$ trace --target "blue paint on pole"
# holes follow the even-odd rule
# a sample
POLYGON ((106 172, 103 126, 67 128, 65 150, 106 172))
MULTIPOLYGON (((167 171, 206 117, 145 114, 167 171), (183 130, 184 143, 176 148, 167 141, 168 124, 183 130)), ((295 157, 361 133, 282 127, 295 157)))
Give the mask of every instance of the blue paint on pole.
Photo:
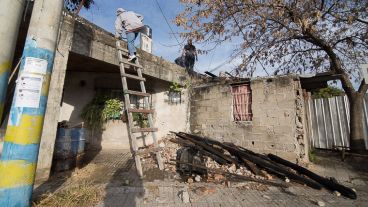
POLYGON ((45 60, 48 62, 47 67, 47 73, 51 73, 53 68, 54 52, 50 51, 46 49, 38 48, 36 42, 36 41, 31 38, 27 38, 24 49, 23 56, 21 64, 20 71, 22 71, 24 70, 25 60, 26 57, 33 57, 45 60))
POLYGON ((5 161, 14 160, 24 160, 32 163, 36 163, 37 162, 38 154, 33 153, 34 151, 38 152, 39 148, 39 144, 34 144, 22 145, 9 142, 5 142, 4 145, 1 160, 5 161))
POLYGON ((41 96, 40 100, 40 105, 39 109, 35 110, 34 108, 28 108, 22 107, 24 108, 16 107, 15 108, 15 103, 16 91, 15 94, 10 112, 9 121, 8 125, 9 124, 13 126, 19 125, 21 114, 32 115, 36 116, 45 114, 46 109, 46 105, 41 104, 42 103, 46 103, 48 97, 46 96, 41 96))
MULTIPOLYGON (((12 103, 8 125, 8 127, 12 126, 16 130, 23 130, 24 133, 17 133, 10 139, 15 141, 6 141, 5 139, 1 161, 5 162, 20 161, 28 161, 36 167, 39 150, 39 143, 32 143, 21 145, 12 142, 21 141, 30 136, 36 136, 40 141, 43 124, 43 119, 45 114, 47 102, 47 97, 48 91, 43 91, 44 95, 40 97, 39 108, 19 107, 15 107, 17 88, 12 103), (24 129, 20 126, 21 120, 24 115, 33 116, 36 118, 42 117, 41 122, 36 123, 28 129, 24 129), (34 133, 34 131, 38 131, 36 135, 29 133, 34 133), (26 137, 19 137, 20 135, 26 137)), ((0 206, 30 206, 32 196, 33 182, 29 183, 24 182, 15 186, 11 185, 6 187, 0 188, 0 206)), ((30 38, 27 38, 23 53, 22 62, 21 61, 19 76, 26 72, 25 69, 25 62, 27 57, 39 58, 47 61, 47 65, 46 74, 41 74, 45 77, 51 75, 53 66, 54 56, 54 52, 43 48, 37 48, 36 41, 30 38)), ((35 170, 19 170, 16 175, 25 178, 31 175, 35 175, 35 170)), ((4 175, 0 171, 0 179, 13 175, 4 175)), ((44 81, 50 81, 45 79, 44 79, 44 81)), ((46 82, 42 84, 45 86, 46 82)), ((21 167, 17 169, 22 169, 21 167)))
POLYGON ((28 203, 31 202, 27 199, 24 199, 24 196, 27 195, 32 194, 33 188, 33 186, 27 185, 29 186, 24 186, 11 188, 5 189, 0 189, 0 206, 3 207, 8 207, 12 206, 17 207, 23 207, 31 205, 28 203))

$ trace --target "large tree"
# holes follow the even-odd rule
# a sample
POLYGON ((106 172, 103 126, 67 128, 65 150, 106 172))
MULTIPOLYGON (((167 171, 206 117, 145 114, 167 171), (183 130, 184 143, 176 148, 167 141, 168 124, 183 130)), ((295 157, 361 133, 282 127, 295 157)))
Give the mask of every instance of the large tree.
POLYGON ((202 42, 207 42, 219 44, 240 38, 242 40, 238 47, 234 49, 234 55, 240 55, 243 61, 238 69, 251 77, 258 69, 273 71, 275 73, 311 73, 328 71, 340 76, 342 86, 350 101, 351 129, 350 137, 352 148, 358 150, 364 149, 363 112, 363 98, 368 88, 368 84, 360 79, 359 65, 368 61, 368 0, 179 0, 185 5, 185 10, 176 17, 176 23, 181 26, 187 31, 181 35, 202 42))

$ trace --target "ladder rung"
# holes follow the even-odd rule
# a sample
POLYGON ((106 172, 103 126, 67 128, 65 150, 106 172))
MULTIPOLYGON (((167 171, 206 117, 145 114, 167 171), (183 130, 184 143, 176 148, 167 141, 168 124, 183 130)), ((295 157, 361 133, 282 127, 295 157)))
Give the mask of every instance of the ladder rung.
POLYGON ((139 91, 125 90, 127 91, 123 91, 127 94, 128 94, 140 96, 147 97, 151 96, 151 94, 147 93, 139 92, 139 91))
POLYGON ((117 49, 123 51, 124 52, 128 52, 128 50, 124 48, 120 47, 117 47, 117 49))
POLYGON ((149 114, 153 114, 154 112, 154 110, 152 109, 136 109, 130 108, 132 109, 128 109, 128 112, 133 113, 140 113, 149 114))
POLYGON ((134 79, 142 81, 146 81, 146 79, 145 78, 134 75, 128 74, 124 73, 126 74, 123 74, 120 76, 125 77, 132 79, 134 79))
POLYGON ((145 155, 147 154, 159 152, 163 150, 163 148, 157 147, 156 148, 152 148, 139 150, 134 153, 134 155, 145 155))
POLYGON ((132 134, 133 133, 148 132, 156 132, 159 130, 156 128, 135 128, 131 129, 132 134))
POLYGON ((133 66, 133 67, 142 68, 142 66, 131 62, 125 61, 127 60, 123 60, 119 62, 121 63, 133 66))

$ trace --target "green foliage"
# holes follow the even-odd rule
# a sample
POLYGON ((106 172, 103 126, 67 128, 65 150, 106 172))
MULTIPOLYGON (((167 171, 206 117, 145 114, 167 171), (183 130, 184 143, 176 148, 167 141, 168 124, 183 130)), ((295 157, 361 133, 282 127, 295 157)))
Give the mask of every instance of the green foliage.
POLYGON ((110 100, 106 100, 105 103, 104 108, 102 112, 102 116, 104 121, 113 120, 121 119, 120 118, 120 116, 123 109, 122 102, 121 100, 117 99, 108 99, 110 100))
POLYGON ((182 91, 182 87, 179 83, 175 82, 173 82, 170 86, 170 92, 181 92, 182 91))
POLYGON ((308 154, 310 162, 315 162, 316 160, 316 153, 314 149, 310 149, 308 154))
POLYGON ((103 124, 104 123, 109 120, 114 119, 118 119, 120 118, 120 114, 123 108, 123 107, 120 100, 118 99, 112 99, 107 96, 96 96, 90 103, 85 106, 81 114, 82 119, 83 119, 88 127, 93 128, 102 128, 103 124))
POLYGON ((331 98, 337 96, 342 96, 344 95, 344 91, 338 88, 331 86, 329 86, 329 87, 317 90, 317 91, 312 92, 312 98, 316 99, 323 98, 331 98))
POLYGON ((138 126, 141 128, 147 128, 148 126, 148 118, 146 114, 136 113, 132 113, 133 117, 133 121, 136 122, 137 122, 138 126))

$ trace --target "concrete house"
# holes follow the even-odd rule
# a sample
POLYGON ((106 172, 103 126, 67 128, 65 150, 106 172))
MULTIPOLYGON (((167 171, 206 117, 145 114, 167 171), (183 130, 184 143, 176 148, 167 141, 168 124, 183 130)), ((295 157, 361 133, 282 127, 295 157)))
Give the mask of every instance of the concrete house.
MULTIPOLYGON (((305 117, 302 87, 298 76, 294 75, 251 79, 212 79, 193 85, 187 90, 182 91, 180 103, 172 103, 168 95, 170 85, 174 82, 183 83, 191 79, 184 69, 163 59, 143 51, 139 51, 140 62, 144 69, 143 76, 147 79, 146 84, 147 92, 152 94, 151 105, 155 109, 154 120, 155 125, 158 129, 158 138, 164 137, 171 131, 186 131, 233 143, 261 153, 271 152, 290 160, 294 161, 298 160, 303 161, 307 160, 307 143, 305 135, 305 117)), ((64 15, 58 47, 56 54, 43 130, 37 169, 37 179, 45 179, 49 178, 59 121, 67 121, 73 125, 83 122, 81 115, 83 109, 96 95, 100 94, 118 98, 123 95, 115 40, 112 34, 81 18, 76 18, 69 15, 64 15)), ((90 148, 107 149, 130 149, 126 123, 120 120, 106 122, 103 130, 87 130, 86 135, 87 143, 90 148)), ((143 134, 138 138, 140 146, 151 144, 151 138, 143 134)), ((138 82, 128 81, 128 87, 132 90, 138 90, 138 82)), ((20 37, 20 43, 26 34, 23 26, 20 37)), ((22 48, 21 43, 18 47, 18 58, 22 48)), ((134 73, 133 68, 126 68, 128 72, 134 73)), ((138 98, 135 103, 140 104, 138 98)))

